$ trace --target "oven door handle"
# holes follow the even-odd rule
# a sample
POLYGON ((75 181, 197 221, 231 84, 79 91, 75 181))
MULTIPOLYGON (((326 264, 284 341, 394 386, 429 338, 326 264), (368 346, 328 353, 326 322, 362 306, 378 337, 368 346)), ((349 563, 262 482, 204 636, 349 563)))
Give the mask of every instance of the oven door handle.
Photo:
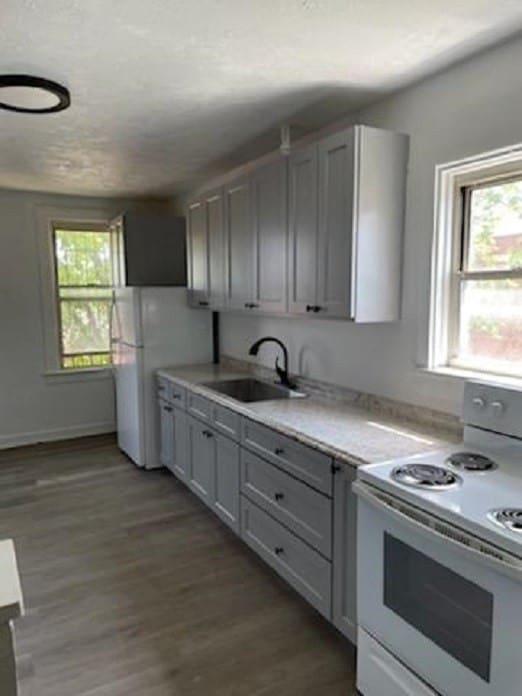
POLYGON ((487 543, 475 538, 459 529, 459 535, 464 539, 468 539, 477 546, 468 545, 456 539, 451 530, 448 526, 433 517, 433 521, 438 525, 438 530, 429 524, 431 518, 422 513, 412 509, 412 517, 405 512, 411 507, 400 501, 401 511, 394 506, 391 497, 384 493, 376 492, 369 486, 357 479, 351 486, 354 493, 376 507, 382 510, 417 532, 428 538, 435 538, 453 547, 460 555, 465 557, 471 562, 478 562, 519 582, 522 582, 522 561, 487 543), (419 520, 419 516, 427 518, 425 523, 419 520), (444 528, 448 528, 448 533, 443 532, 444 528))

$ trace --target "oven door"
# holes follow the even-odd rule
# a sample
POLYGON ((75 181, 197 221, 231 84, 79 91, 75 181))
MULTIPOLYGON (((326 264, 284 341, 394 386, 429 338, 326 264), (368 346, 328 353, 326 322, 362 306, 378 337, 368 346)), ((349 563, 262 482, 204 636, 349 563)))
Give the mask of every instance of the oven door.
POLYGON ((519 696, 522 692, 522 654, 520 639, 522 627, 522 571, 520 561, 493 549, 462 532, 453 530, 434 518, 359 481, 353 485, 358 497, 358 617, 360 625, 402 662, 443 696, 519 696))

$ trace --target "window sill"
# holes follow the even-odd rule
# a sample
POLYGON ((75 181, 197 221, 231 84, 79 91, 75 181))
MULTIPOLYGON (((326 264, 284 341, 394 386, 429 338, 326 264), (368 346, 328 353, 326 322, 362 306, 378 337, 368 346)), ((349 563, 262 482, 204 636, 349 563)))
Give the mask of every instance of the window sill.
POLYGON ((112 366, 110 367, 71 369, 66 370, 62 369, 48 370, 44 373, 44 377, 58 383, 83 382, 112 379, 113 370, 112 366))
POLYGON ((492 373, 483 372, 470 369, 451 367, 439 366, 431 368, 418 368, 421 373, 436 377, 443 377, 460 380, 471 380, 514 388, 522 391, 522 377, 509 376, 505 375, 496 375, 492 373))

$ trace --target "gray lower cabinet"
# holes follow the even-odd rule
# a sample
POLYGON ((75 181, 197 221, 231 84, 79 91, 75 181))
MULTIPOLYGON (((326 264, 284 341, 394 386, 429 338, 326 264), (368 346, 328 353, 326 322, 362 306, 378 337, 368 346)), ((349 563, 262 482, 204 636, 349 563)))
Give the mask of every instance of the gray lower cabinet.
POLYGON ((241 492, 253 502, 277 519, 327 558, 331 558, 332 532, 332 502, 330 498, 315 490, 243 448, 241 455, 241 492))
POLYGON ((241 537, 254 550, 310 603, 322 614, 329 619, 331 618, 331 564, 318 553, 256 505, 241 495, 241 537))
POLYGON ((187 452, 186 456, 188 473, 187 482, 190 488, 229 526, 239 533, 239 445, 191 416, 187 414, 187 435, 186 442, 187 452))
POLYGON ((187 415, 182 409, 175 409, 173 416, 174 460, 172 470, 177 477, 184 482, 188 482, 187 429, 187 415))
POLYGON ((239 534, 239 493, 240 459, 239 445, 228 438, 216 433, 213 438, 214 446, 214 492, 212 504, 215 513, 230 527, 239 534))
POLYGON ((174 466, 174 407, 162 399, 158 399, 160 414, 160 460, 162 464, 173 472, 174 466))
POLYGON ((213 433, 207 426, 191 416, 187 416, 187 435, 188 485, 207 505, 211 506, 214 493, 214 444, 212 440, 213 433))
POLYGON ((356 642, 356 544, 357 500, 351 489, 352 484, 356 477, 356 468, 341 465, 334 479, 334 523, 333 570, 333 621, 336 627, 349 639, 354 643, 356 642))

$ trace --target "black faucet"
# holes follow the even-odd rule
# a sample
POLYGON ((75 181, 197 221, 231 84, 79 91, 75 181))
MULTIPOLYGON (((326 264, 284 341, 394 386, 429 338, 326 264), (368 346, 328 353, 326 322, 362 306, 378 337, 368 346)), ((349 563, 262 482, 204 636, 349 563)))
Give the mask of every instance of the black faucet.
POLYGON ((284 367, 282 369, 279 365, 279 358, 276 358, 275 369, 281 384, 290 389, 296 389, 295 385, 289 380, 288 371, 288 352, 284 344, 278 339, 274 337, 263 337, 255 342, 249 349, 249 355, 256 356, 261 345, 266 342, 274 342, 280 346, 283 352, 284 367))

